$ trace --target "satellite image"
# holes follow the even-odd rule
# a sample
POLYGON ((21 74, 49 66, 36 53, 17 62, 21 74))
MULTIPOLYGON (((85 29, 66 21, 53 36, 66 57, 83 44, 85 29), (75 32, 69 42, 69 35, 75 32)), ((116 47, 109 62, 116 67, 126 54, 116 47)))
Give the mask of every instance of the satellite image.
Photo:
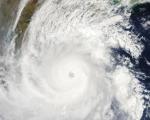
POLYGON ((150 0, 0 0, 0 120, 150 120, 150 0))

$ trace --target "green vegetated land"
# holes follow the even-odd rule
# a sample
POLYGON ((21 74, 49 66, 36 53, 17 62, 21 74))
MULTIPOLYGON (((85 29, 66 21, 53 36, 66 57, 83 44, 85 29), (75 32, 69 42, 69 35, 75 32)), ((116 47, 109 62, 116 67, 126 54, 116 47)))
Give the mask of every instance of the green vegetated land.
POLYGON ((32 0, 29 2, 28 3, 23 10, 19 21, 17 25, 16 30, 15 30, 18 35, 18 37, 16 39, 16 48, 20 48, 22 43, 22 39, 26 29, 27 29, 28 26, 32 16, 35 10, 38 6, 38 0, 32 0))
MULTIPOLYGON (((123 1, 121 0, 112 0, 113 2, 113 4, 119 4, 123 1)), ((130 0, 129 2, 131 5, 136 3, 140 1, 138 0, 130 0)))
POLYGON ((8 34, 9 30, 15 19, 16 13, 18 6, 20 0, 0 0, 0 56, 6 53, 2 52, 5 51, 5 44, 7 44, 7 41, 11 40, 11 38, 6 36, 8 36, 8 34))
POLYGON ((11 22, 12 22, 14 17, 12 17, 16 15, 16 13, 18 6, 20 0, 1 0, 0 3, 0 25, 2 26, 6 24, 9 24, 9 26, 11 22))
POLYGON ((131 0, 130 3, 133 4, 137 3, 141 0, 131 0))
MULTIPOLYGON (((32 16, 36 8, 39 6, 38 1, 39 0, 29 0, 31 1, 27 4, 22 13, 16 29, 16 34, 17 32, 18 36, 16 40, 16 48, 20 48, 22 43, 22 39, 26 29, 27 29, 28 26, 32 16)), ((113 4, 120 4, 122 0, 112 0, 113 2, 113 4)), ((139 1, 140 0, 130 0, 130 3, 133 4, 139 1)))
MULTIPOLYGON (((1 42, 6 41, 7 37, 6 37, 10 28, 11 27, 12 27, 15 21, 17 15, 19 4, 21 0, 0 0, 0 34, 1 38, 0 39, 0 45, 1 43, 1 42)), ((15 42, 16 46, 16 50, 21 47, 22 41, 23 36, 26 29, 27 28, 33 14, 35 10, 38 6, 38 0, 29 0, 28 4, 27 4, 23 10, 20 18, 16 28, 14 32, 17 34, 17 37, 15 42)), ((9 39, 11 40, 11 36, 8 37, 10 37, 9 39)))
POLYGON ((122 1, 120 0, 113 0, 113 3, 116 4, 120 3, 122 1))
MULTIPOLYGON (((1 33, 5 33, 2 31, 8 31, 10 24, 14 24, 13 23, 16 17, 16 12, 17 14, 18 7, 20 0, 1 0, 0 3, 0 28, 1 26, 0 31, 1 33)), ((23 10, 19 21, 18 23, 15 31, 17 34, 18 35, 16 39, 16 49, 20 48, 22 43, 22 39, 26 29, 27 29, 28 26, 32 16, 36 8, 39 6, 38 1, 39 0, 30 0, 23 10)), ((112 0, 113 2, 113 4, 120 4, 122 0, 112 0)), ((140 0, 130 0, 130 3, 133 4, 139 1, 140 0)))

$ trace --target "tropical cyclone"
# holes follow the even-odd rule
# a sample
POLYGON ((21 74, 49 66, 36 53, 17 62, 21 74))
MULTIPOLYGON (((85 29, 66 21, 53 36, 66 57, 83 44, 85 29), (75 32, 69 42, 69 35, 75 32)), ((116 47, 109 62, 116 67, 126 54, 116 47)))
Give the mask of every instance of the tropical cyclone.
MULTIPOLYGON (((65 1, 61 1, 62 3, 58 4, 54 2, 50 1, 45 1, 39 10, 37 10, 31 21, 31 22, 24 38, 27 43, 23 50, 22 62, 23 82, 24 88, 29 93, 36 97, 40 97, 41 101, 38 102, 48 104, 50 105, 44 108, 50 110, 48 111, 53 111, 52 114, 48 115, 48 118, 61 119, 85 119, 91 114, 95 114, 95 110, 99 109, 101 116, 102 120, 106 113, 107 109, 109 109, 111 102, 110 85, 105 75, 106 71, 105 66, 100 58, 93 54, 98 50, 98 46, 103 44, 97 41, 100 34, 96 35, 93 30, 86 25, 80 24, 76 15, 82 11, 82 4, 80 4, 79 8, 72 8, 72 5, 78 6, 80 1, 76 3, 69 2, 73 5, 66 4, 65 1), (85 29, 89 29, 89 34, 84 33, 83 27, 85 29), (64 118, 59 117, 62 113, 64 118), (99 103, 101 107, 96 107, 99 103), (62 8, 66 6, 65 10, 62 8), (72 13, 70 10, 72 9, 72 13), (75 26, 72 24, 76 24, 75 26), (106 104, 104 107, 104 103, 106 104)), ((85 5, 89 6, 88 5, 85 1, 85 5)), ((93 12, 92 9, 90 14, 93 12)), ((79 15, 80 20, 81 15, 79 15)), ((40 112, 43 113, 43 111, 40 112)), ((40 116, 43 117, 43 115, 40 116)))
POLYGON ((119 41, 122 47, 129 43, 128 47, 132 49, 137 48, 131 41, 131 39, 127 33, 121 29, 117 23, 122 23, 123 17, 120 15, 115 15, 114 8, 108 1, 98 0, 62 0, 58 1, 52 0, 45 0, 42 4, 35 12, 26 31, 23 39, 24 41, 21 50, 21 55, 18 63, 20 75, 17 79, 19 82, 16 86, 13 84, 11 90, 9 105, 4 99, 4 106, 0 109, 0 113, 5 115, 6 120, 121 120, 139 120, 142 114, 142 103, 138 93, 134 93, 135 87, 138 83, 134 77, 125 66, 115 66, 115 61, 112 55, 111 48, 120 46, 118 45, 119 41), (131 100, 133 104, 131 108, 130 106, 131 100))

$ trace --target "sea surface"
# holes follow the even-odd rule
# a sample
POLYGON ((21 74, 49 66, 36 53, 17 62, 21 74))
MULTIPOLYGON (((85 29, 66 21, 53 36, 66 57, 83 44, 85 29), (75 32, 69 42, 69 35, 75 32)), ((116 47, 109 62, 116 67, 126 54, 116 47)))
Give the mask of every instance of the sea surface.
POLYGON ((0 120, 150 120, 150 34, 150 0, 0 0, 0 120))

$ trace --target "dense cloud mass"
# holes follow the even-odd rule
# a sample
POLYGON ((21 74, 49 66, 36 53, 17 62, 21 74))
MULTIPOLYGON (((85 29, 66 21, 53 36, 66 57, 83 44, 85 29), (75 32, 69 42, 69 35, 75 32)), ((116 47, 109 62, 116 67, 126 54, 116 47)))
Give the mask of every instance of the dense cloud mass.
MULTIPOLYGON (((0 87, 0 120, 140 120, 143 114, 144 108, 144 102, 143 95, 144 87, 138 79, 142 72, 136 71, 135 63, 137 65, 140 56, 144 48, 144 44, 140 42, 136 34, 131 30, 132 18, 130 19, 131 10, 126 6, 127 2, 122 2, 122 5, 115 5, 108 0, 46 0, 44 1, 40 1, 40 5, 34 13, 26 30, 22 41, 22 46, 19 50, 21 54, 16 57, 14 52, 15 36, 9 47, 7 55, 2 57, 6 63, 7 67, 0 69, 0 74, 6 72, 2 85, 0 87)), ((26 0, 21 0, 20 5, 16 19, 12 29, 15 29, 16 26, 22 11, 28 1, 26 0)))

